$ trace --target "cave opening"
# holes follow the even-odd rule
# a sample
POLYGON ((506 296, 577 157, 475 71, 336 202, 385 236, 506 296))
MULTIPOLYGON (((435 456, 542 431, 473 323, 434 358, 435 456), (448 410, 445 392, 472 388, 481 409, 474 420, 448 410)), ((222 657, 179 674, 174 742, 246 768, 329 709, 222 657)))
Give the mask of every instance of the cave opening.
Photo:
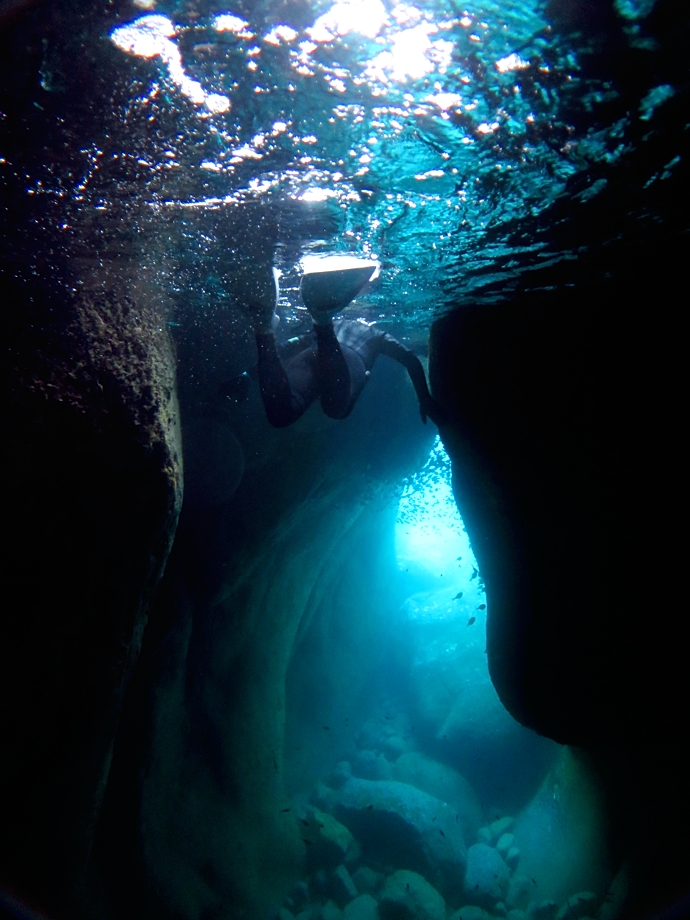
MULTIPOLYGON (((389 548, 380 558, 384 589, 396 602, 382 609, 368 608, 366 617, 383 616, 378 642, 370 634, 355 649, 359 674, 371 671, 361 703, 348 708, 328 696, 345 686, 350 705, 354 700, 352 675, 345 682, 309 681, 306 695, 299 689, 306 676, 323 669, 323 656, 332 671, 350 666, 330 648, 304 641, 288 671, 288 728, 285 754, 291 808, 296 810, 309 851, 305 872, 288 897, 288 909, 314 909, 314 894, 326 916, 349 898, 341 889, 352 879, 353 910, 374 910, 375 900, 393 898, 384 885, 431 880, 444 897, 452 916, 489 917, 510 910, 516 918, 532 904, 547 912, 566 902, 591 910, 607 896, 613 876, 605 808, 598 785, 579 755, 521 726, 507 713, 491 682, 486 662, 486 594, 481 576, 451 492, 449 460, 437 436, 418 461, 418 467, 392 495, 388 529, 376 538, 389 548), (468 851, 450 856, 451 869, 431 855, 436 835, 456 846, 458 826, 468 851), (333 869, 334 852, 326 853, 340 824, 341 863, 333 869), (469 860, 463 888, 456 867, 469 860), (297 767, 291 779, 291 760, 297 767)), ((340 606, 341 626, 326 629, 339 643, 358 616, 357 606, 340 606)), ((433 900, 422 884, 417 896, 433 900)))
POLYGON ((450 460, 438 435, 422 468, 404 481, 398 509, 395 534, 396 554, 399 568, 421 586, 446 587, 458 591, 455 601, 466 597, 465 603, 470 605, 468 617, 486 609, 486 601, 482 579, 467 534, 452 493, 450 460), (442 577, 447 581, 442 583, 437 580, 442 577))

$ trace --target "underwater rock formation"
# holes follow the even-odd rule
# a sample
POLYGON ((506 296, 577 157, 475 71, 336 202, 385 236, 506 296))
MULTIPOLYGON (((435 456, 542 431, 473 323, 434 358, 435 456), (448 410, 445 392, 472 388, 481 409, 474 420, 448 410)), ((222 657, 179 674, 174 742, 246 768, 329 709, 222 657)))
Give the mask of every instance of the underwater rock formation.
POLYGON ((379 920, 378 902, 371 895, 363 894, 354 899, 348 904, 343 912, 343 920, 379 920))
POLYGON ((67 269, 76 293, 68 294, 59 279, 5 285, 14 344, 5 359, 10 388, 5 430, 11 448, 5 457, 7 481, 12 484, 5 501, 5 522, 13 536, 6 548, 7 588, 15 609, 6 626, 0 671, 3 680, 1 730, 9 740, 2 762, 3 832, 0 860, 33 888, 62 891, 74 911, 84 892, 87 866, 107 780, 124 693, 137 657, 153 594, 163 573, 174 536, 182 499, 182 464, 174 347, 163 320, 163 306, 153 273, 146 271, 135 253, 119 257, 75 260, 67 269))
POLYGON ((688 840, 678 829, 687 825, 690 808, 681 766, 681 730, 690 707, 681 659, 683 643, 678 620, 662 614, 652 559, 673 557, 663 518, 679 481, 673 349, 666 324, 656 326, 623 311, 620 304, 671 302, 680 264, 678 243, 666 237, 638 252, 634 241, 609 251, 612 266, 637 263, 641 270, 602 280, 580 293, 567 289, 568 267, 551 277, 555 290, 517 296, 509 303, 462 308, 432 328, 431 368, 434 391, 450 415, 442 436, 453 461, 455 493, 486 584, 488 661, 492 680, 504 705, 517 720, 554 739, 583 747, 592 757, 595 771, 604 784, 614 849, 621 848, 635 864, 630 910, 641 916, 685 893, 688 840), (669 441, 661 452, 654 438, 644 436, 644 406, 669 441), (649 578, 640 578, 640 559, 649 559, 649 578))
POLYGON ((519 851, 519 872, 530 879, 531 899, 548 900, 561 904, 571 893, 580 891, 585 887, 596 892, 595 897, 603 898, 613 876, 612 851, 606 814, 606 803, 601 780, 589 759, 576 749, 564 748, 546 777, 539 791, 517 819, 514 828, 514 839, 519 851), (549 852, 549 861, 543 859, 543 852, 549 852))
POLYGON ((509 876, 508 867, 496 849, 484 843, 476 843, 467 850, 467 863, 463 886, 464 897, 468 904, 472 904, 492 910, 499 902, 504 901, 508 890, 509 876))
POLYGON ((421 876, 414 872, 403 870, 399 870, 387 878, 383 887, 379 907, 382 920, 445 920, 445 903, 440 894, 421 876))
POLYGON ((359 846, 352 835, 346 827, 338 822, 332 815, 314 809, 309 819, 301 819, 304 828, 301 832, 303 840, 309 844, 308 861, 317 867, 334 868, 340 864, 356 862, 360 854, 359 846))
POLYGON ((456 814, 451 806, 407 784, 394 781, 374 781, 352 778, 338 791, 335 813, 355 834, 358 839, 366 842, 368 856, 384 864, 414 870, 421 873, 438 887, 443 893, 456 891, 459 887, 465 863, 465 844, 456 814))
POLYGON ((455 814, 465 841, 474 840, 482 818, 482 808, 478 797, 471 785, 459 772, 446 764, 435 761, 418 751, 411 751, 401 755, 393 766, 393 779, 408 784, 448 804, 455 814))
POLYGON ((393 768, 390 762, 383 754, 368 750, 358 750, 352 760, 352 769, 353 775, 363 779, 382 780, 388 780, 393 779, 393 768))
MULTIPOLYGON (((116 752, 99 855, 113 875, 140 872, 144 879, 133 906, 124 890, 122 910, 176 909, 175 904, 214 910, 226 902, 257 917, 280 905, 299 875, 324 855, 323 897, 344 905, 345 865, 333 866, 339 850, 348 860, 348 848, 334 824, 296 806, 320 777, 331 772, 346 754, 368 705, 368 692, 388 639, 399 598, 394 596, 391 493, 401 473, 425 448, 429 435, 414 416, 414 392, 401 382, 397 366, 384 367, 372 379, 352 418, 340 424, 301 431, 271 429, 262 414, 253 415, 240 427, 241 407, 230 418, 248 461, 237 489, 225 504, 185 507, 138 673, 129 695, 127 717, 116 752), (374 424, 381 398, 388 401, 387 418, 374 424), (128 852, 126 841, 139 834, 140 851, 128 852), (141 786, 131 787, 131 777, 143 769, 141 786)), ((196 406, 182 403, 182 418, 196 406)))
MULTIPOLYGON (((475 905, 466 905, 450 915, 450 920, 490 920, 492 915, 487 911, 480 907, 475 905)), ((523 917, 517 918, 510 917, 510 920, 523 920, 523 917)))

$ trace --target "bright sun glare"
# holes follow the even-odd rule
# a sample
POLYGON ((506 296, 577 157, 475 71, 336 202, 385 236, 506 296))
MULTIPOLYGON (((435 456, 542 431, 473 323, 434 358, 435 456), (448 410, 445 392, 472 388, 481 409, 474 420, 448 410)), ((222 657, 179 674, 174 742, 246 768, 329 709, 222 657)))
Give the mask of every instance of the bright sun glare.
POLYGON ((373 39, 382 28, 387 18, 386 11, 381 0, 339 0, 324 14, 317 19, 314 25, 308 32, 313 41, 326 42, 331 41, 338 35, 342 36, 353 31, 373 39))

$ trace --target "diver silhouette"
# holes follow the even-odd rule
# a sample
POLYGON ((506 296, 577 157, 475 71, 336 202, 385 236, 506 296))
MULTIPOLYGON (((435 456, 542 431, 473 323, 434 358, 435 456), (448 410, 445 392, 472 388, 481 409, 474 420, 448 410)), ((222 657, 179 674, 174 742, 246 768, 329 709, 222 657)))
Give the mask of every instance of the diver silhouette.
POLYGON ((359 321, 333 320, 334 315, 348 305, 377 271, 377 263, 347 256, 334 256, 314 260, 310 270, 305 270, 301 283, 302 298, 313 319, 313 330, 278 345, 274 336, 275 310, 278 298, 278 272, 274 269, 260 280, 255 273, 255 288, 246 299, 246 307, 253 319, 258 353, 258 375, 261 394, 268 421, 275 427, 285 427, 297 421, 318 398, 326 415, 334 419, 344 419, 351 413, 369 377, 378 356, 382 354, 400 363, 406 368, 418 397, 421 419, 426 424, 427 417, 439 424, 441 409, 429 392, 424 369, 418 357, 390 335, 359 321))

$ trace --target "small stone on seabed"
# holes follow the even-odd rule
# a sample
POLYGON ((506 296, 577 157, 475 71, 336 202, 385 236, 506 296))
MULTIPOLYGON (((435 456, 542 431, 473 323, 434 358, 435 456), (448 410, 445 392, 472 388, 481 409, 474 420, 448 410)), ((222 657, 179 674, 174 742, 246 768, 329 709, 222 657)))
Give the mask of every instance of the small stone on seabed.
POLYGON ((379 873, 366 866, 359 866, 352 876, 352 879, 360 893, 369 893, 375 889, 381 877, 379 873))
POLYGON ((512 847, 514 842, 514 835, 510 833, 503 833, 497 841, 496 846, 497 851, 503 856, 505 857, 508 852, 512 847))
POLYGON ((445 920, 446 912, 444 898, 423 877, 413 871, 399 870, 387 878, 383 887, 379 904, 381 920, 445 920))
POLYGON ((520 850, 516 847, 511 847, 509 851, 506 853, 505 858, 506 863, 511 870, 515 869, 519 861, 520 855, 520 850))
POLYGON ((492 835, 492 842, 500 838, 504 834, 510 831, 515 823, 514 818, 507 816, 496 820, 489 825, 489 829, 492 835))
POLYGON ((334 902, 329 900, 324 906, 322 912, 322 920, 342 920, 343 914, 334 902))
POLYGON ((356 887, 348 870, 344 864, 340 864, 333 872, 333 886, 334 894, 337 900, 345 903, 357 897, 358 893, 356 887))
POLYGON ((493 920, 492 915, 479 906, 473 905, 467 905, 454 912, 451 916, 449 920, 493 920))
POLYGON ((568 899, 558 912, 556 916, 556 920, 582 920, 588 915, 593 914, 597 899, 596 893, 590 892, 579 892, 568 898, 568 899))
POLYGON ((370 894, 362 894, 349 903, 345 908, 342 915, 342 920, 379 920, 379 913, 377 901, 370 894))
POLYGON ((538 904, 530 906, 528 913, 529 920, 554 920, 555 917, 558 910, 558 905, 552 901, 543 901, 538 904))

